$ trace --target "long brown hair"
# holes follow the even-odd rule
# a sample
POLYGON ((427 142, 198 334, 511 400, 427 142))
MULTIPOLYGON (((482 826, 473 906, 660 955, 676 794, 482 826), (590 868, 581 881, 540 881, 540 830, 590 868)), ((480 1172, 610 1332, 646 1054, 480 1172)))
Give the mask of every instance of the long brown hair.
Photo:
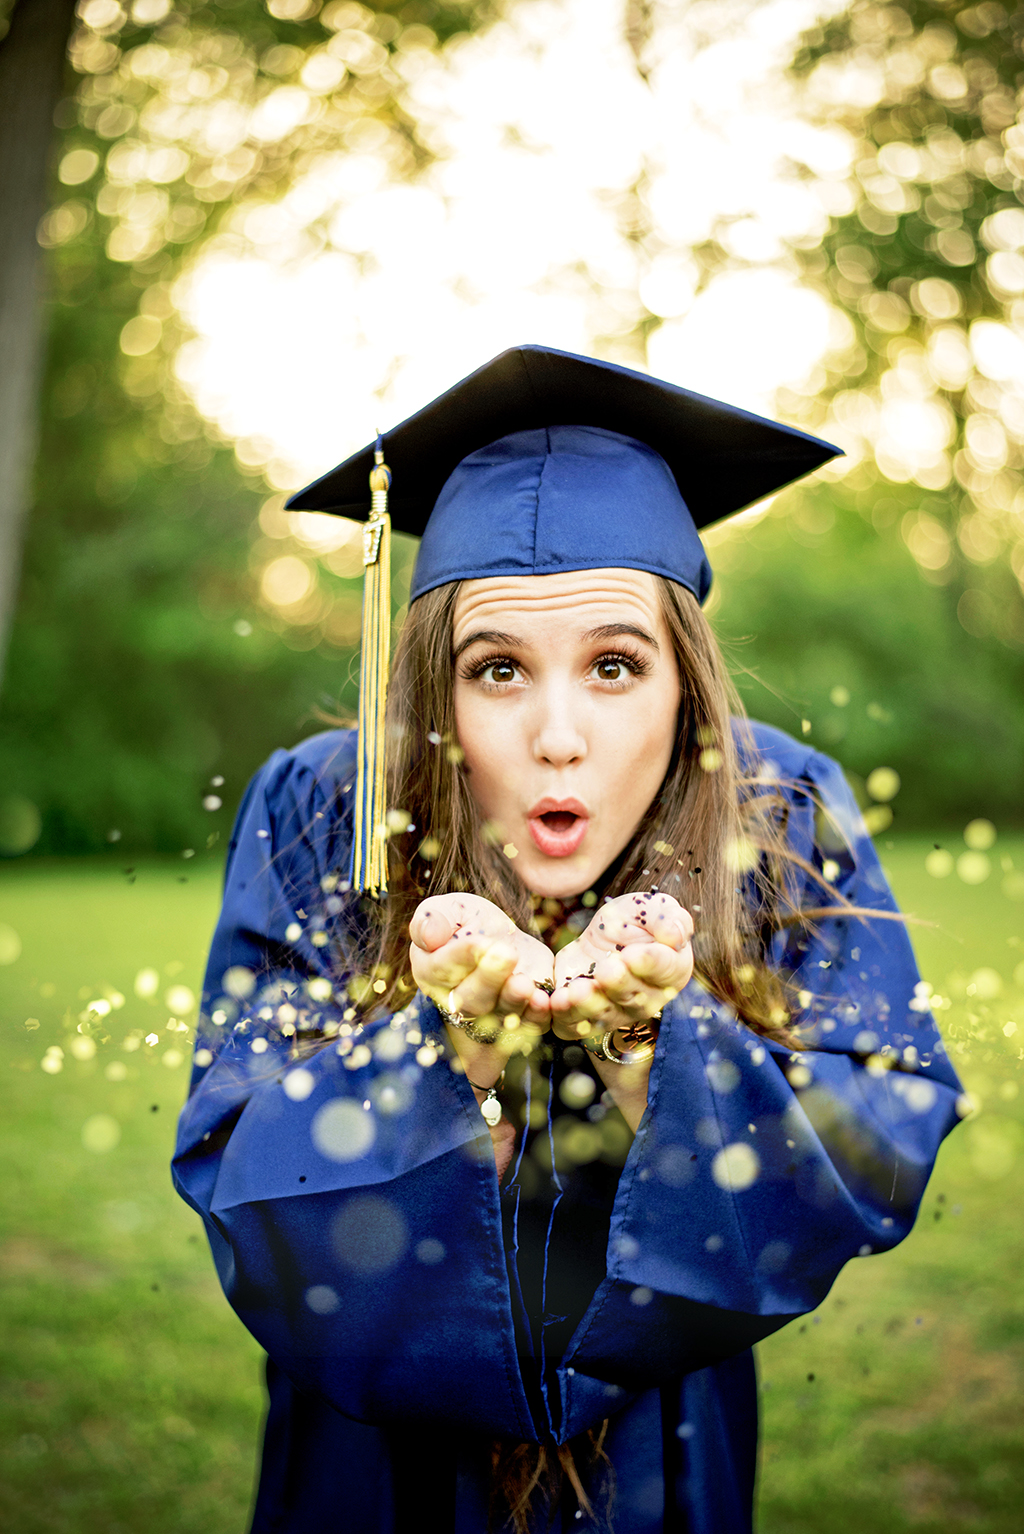
MULTIPOLYGON (((766 940, 779 928, 833 914, 865 914, 841 899, 812 865, 796 856, 786 843, 786 801, 779 784, 759 775, 760 765, 717 641, 694 596, 668 579, 658 578, 660 602, 676 655, 681 691, 674 749, 665 778, 629 847, 615 865, 600 893, 607 896, 654 887, 679 899, 695 916, 695 971, 714 996, 730 1005, 751 1029, 797 1049, 802 1044, 791 1025, 796 1004, 785 979, 765 963, 766 940), (809 880, 820 887, 825 903, 811 910, 797 908, 797 889, 809 880)), ((388 900, 370 908, 372 926, 362 959, 363 973, 349 989, 368 1012, 395 1010, 414 990, 408 962, 409 922, 419 902, 431 894, 470 890, 492 900, 524 930, 539 932, 535 904, 501 847, 499 831, 484 820, 473 797, 455 727, 452 632, 459 582, 428 592, 412 605, 399 640, 390 690, 388 803, 392 808, 388 900)), ((489 1525, 528 1534, 538 1504, 552 1512, 568 1483, 581 1509, 609 1527, 615 1476, 602 1447, 608 1421, 569 1445, 494 1441, 489 1525), (598 1484, 601 1507, 593 1508, 582 1483, 580 1467, 598 1484)))
MULTIPOLYGON (((841 903, 812 867, 795 858, 785 842, 784 801, 777 786, 762 780, 748 740, 742 767, 733 722, 744 717, 716 640, 694 596, 672 581, 657 577, 662 608, 677 657, 681 690, 675 745, 667 774, 639 829, 601 892, 608 896, 654 887, 675 897, 695 915, 695 971, 714 996, 730 1005, 753 1030, 797 1047, 791 1028, 792 1007, 785 980, 764 964, 766 936, 795 918, 794 877, 798 869, 821 882, 832 908, 841 903), (757 897, 752 906, 741 890, 747 873, 753 877, 757 897)), ((394 1010, 413 990, 408 964, 408 925, 418 903, 431 894, 470 890, 492 900, 524 930, 537 932, 534 903, 500 846, 498 830, 483 819, 472 795, 455 726, 451 627, 460 583, 447 584, 423 595, 411 606, 398 644, 389 698, 389 805, 401 810, 389 848, 389 895, 385 906, 372 912, 377 924, 369 946, 365 993, 382 1010, 394 1010), (414 830, 401 832, 406 815, 414 830), (370 978, 384 989, 371 993, 370 978)))

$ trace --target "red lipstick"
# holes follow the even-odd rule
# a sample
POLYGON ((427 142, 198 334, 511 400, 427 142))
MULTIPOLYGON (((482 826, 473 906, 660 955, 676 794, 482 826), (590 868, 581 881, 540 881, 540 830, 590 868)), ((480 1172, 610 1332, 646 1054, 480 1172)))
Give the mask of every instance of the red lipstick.
POLYGON ((539 801, 528 813, 527 822, 530 833, 538 849, 547 857, 567 857, 577 850, 589 827, 589 813, 581 802, 571 798, 559 799, 547 797, 539 801))

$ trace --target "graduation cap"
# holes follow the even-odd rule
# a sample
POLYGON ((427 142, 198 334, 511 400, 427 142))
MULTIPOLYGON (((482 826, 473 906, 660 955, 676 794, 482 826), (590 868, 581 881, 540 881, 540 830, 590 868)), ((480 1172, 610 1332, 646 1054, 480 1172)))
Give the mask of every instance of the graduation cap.
POLYGON ((384 722, 390 643, 390 526, 421 539, 409 600, 447 582, 499 575, 538 575, 591 568, 635 568, 673 579, 704 601, 712 576, 698 530, 770 494, 836 456, 838 449, 807 434, 620 366, 535 345, 508 349, 386 434, 388 465, 381 438, 288 500, 288 508, 368 518, 364 534, 365 567, 353 887, 375 895, 386 893, 385 759, 384 722))

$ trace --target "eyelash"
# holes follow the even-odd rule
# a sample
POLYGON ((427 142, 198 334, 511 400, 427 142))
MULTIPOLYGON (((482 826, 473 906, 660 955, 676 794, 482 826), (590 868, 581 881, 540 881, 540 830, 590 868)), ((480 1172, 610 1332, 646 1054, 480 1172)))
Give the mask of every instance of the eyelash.
POLYGON ((596 658, 590 669, 604 663, 616 663, 623 666, 636 677, 642 677, 648 675, 651 670, 651 663, 643 653, 637 650, 624 649, 616 652, 607 652, 596 658))
MULTIPOLYGON (((634 677, 643 677, 649 674, 652 664, 642 652, 625 649, 620 651, 606 652, 595 658, 591 665, 590 670, 604 663, 622 664, 634 677)), ((518 663, 508 655, 492 654, 470 665, 462 674, 465 680, 479 680, 490 667, 501 665, 518 668, 518 663)), ((606 682, 611 687, 623 685, 622 678, 606 682)), ((487 685, 497 689, 511 684, 493 682, 487 685)))

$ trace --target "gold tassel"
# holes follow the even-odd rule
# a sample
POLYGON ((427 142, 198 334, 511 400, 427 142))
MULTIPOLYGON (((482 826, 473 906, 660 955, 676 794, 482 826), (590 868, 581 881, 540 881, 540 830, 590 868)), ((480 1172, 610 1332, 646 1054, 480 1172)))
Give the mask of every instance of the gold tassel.
POLYGON ((390 567, 391 527, 387 500, 392 475, 384 462, 382 437, 378 436, 369 483, 372 494, 371 511, 363 536, 364 583, 358 733, 358 751, 352 875, 352 889, 377 897, 387 893, 386 754, 385 715, 390 659, 390 626, 391 622, 390 567))

